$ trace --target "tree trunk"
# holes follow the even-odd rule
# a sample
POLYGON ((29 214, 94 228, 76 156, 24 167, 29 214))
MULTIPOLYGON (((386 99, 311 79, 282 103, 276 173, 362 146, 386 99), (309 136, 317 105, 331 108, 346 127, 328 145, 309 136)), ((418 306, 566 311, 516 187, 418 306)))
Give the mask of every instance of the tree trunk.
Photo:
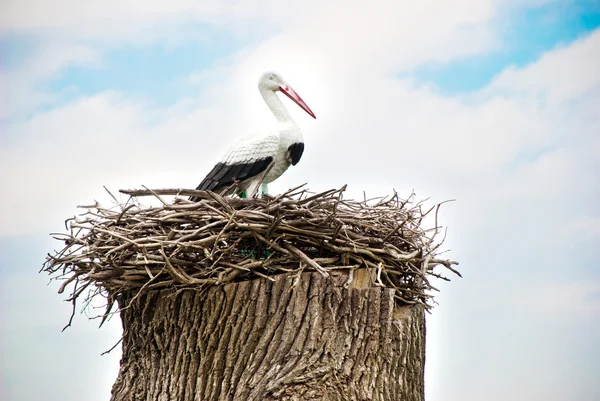
POLYGON ((396 307, 392 289, 370 286, 365 270, 356 272, 350 285, 344 288, 349 276, 324 278, 318 273, 303 273, 294 285, 294 276, 278 275, 273 282, 265 279, 234 283, 202 290, 195 289, 151 291, 139 297, 133 305, 120 312, 124 328, 123 353, 119 375, 112 389, 112 401, 139 400, 155 401, 228 400, 382 400, 422 401, 424 397, 425 321, 423 308, 419 306, 396 307))

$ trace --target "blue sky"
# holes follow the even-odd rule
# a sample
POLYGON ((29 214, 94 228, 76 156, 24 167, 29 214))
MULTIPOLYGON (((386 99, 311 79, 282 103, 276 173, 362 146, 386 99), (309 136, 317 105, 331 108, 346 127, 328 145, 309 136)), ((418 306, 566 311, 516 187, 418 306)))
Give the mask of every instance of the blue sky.
POLYGON ((305 182, 316 191, 349 184, 348 196, 383 195, 394 189, 434 201, 458 199, 442 208, 443 224, 448 227, 448 256, 461 262, 462 279, 440 284, 439 304, 428 318, 426 389, 428 400, 600 400, 598 360, 600 356, 600 213, 600 136, 600 3, 596 1, 502 0, 402 3, 379 1, 335 1, 325 4, 312 0, 292 5, 244 0, 193 5, 183 0, 134 2, 128 9, 115 0, 101 3, 58 0, 51 8, 38 0, 26 0, 0 5, 0 135, 0 169, 12 173, 0 175, 4 196, 0 198, 0 306, 0 400, 52 400, 107 399, 118 370, 119 350, 99 356, 120 338, 120 320, 115 318, 102 328, 78 312, 73 326, 61 333, 71 307, 39 271, 46 253, 58 246, 47 233, 63 230, 62 222, 92 200, 110 202, 103 188, 162 187, 194 187, 233 140, 270 124, 272 119, 256 92, 256 79, 265 69, 280 71, 316 113, 314 121, 286 102, 305 135, 306 149, 302 161, 269 187, 275 193, 305 182), (62 379, 66 371, 73 375, 69 383, 62 379))
MULTIPOLYGON (((246 36, 204 23, 194 23, 187 28, 195 32, 194 38, 173 42, 167 38, 154 42, 141 45, 123 43, 115 45, 96 44, 102 53, 102 63, 93 67, 73 65, 60 70, 49 79, 39 83, 39 89, 54 92, 71 89, 64 101, 112 89, 143 97, 160 106, 166 106, 195 93, 196 87, 190 88, 185 79, 194 72, 211 66, 218 60, 233 54, 240 49, 258 45, 260 37, 246 36)), ((426 63, 408 72, 403 72, 398 76, 414 79, 421 83, 434 85, 445 95, 455 95, 469 93, 482 88, 507 66, 514 65, 520 67, 533 62, 545 52, 557 46, 566 45, 600 26, 600 3, 596 1, 582 0, 569 2, 552 2, 539 7, 519 11, 507 10, 503 18, 493 24, 499 33, 499 44, 485 52, 445 62, 426 63)), ((3 56, 0 63, 3 69, 14 69, 27 60, 33 58, 43 43, 36 34, 9 32, 0 41, 3 56)))
POLYGON ((70 87, 75 87, 74 96, 85 96, 100 92, 109 88, 149 99, 159 107, 175 103, 179 98, 193 95, 198 88, 190 88, 185 79, 195 71, 211 67, 214 61, 228 56, 247 44, 240 38, 235 38, 226 32, 220 32, 209 27, 197 26, 199 30, 207 29, 211 41, 190 41, 174 44, 154 43, 143 46, 125 45, 109 49, 103 53, 104 63, 94 69, 74 66, 61 71, 60 76, 50 81, 44 86, 44 90, 55 91, 70 87))
POLYGON ((510 65, 521 67, 533 62, 545 52, 557 46, 566 45, 600 26, 600 2, 583 0, 565 3, 552 3, 532 9, 507 12, 508 19, 502 19, 497 24, 501 35, 501 41, 497 48, 485 54, 481 54, 445 63, 432 63, 421 67, 405 75, 424 83, 432 83, 445 95, 457 95, 479 90, 491 81, 493 77, 510 65))
MULTIPOLYGON (((214 62, 227 56, 249 44, 243 39, 199 23, 194 29, 211 40, 188 40, 178 43, 168 43, 163 41, 139 45, 125 43, 116 45, 98 44, 97 50, 102 54, 101 59, 92 65, 68 65, 36 84, 36 90, 44 92, 63 93, 59 101, 47 106, 43 110, 72 101, 78 98, 109 90, 119 91, 140 98, 157 107, 164 107, 174 103, 181 98, 196 94, 198 90, 197 86, 190 87, 188 80, 189 75, 196 71, 211 67, 214 62)), ((43 45, 28 36, 17 35, 0 43, 0 47, 4 49, 3 67, 10 70, 17 69, 22 62, 35 62, 36 54, 43 45)), ((32 117, 30 113, 20 118, 32 117)))

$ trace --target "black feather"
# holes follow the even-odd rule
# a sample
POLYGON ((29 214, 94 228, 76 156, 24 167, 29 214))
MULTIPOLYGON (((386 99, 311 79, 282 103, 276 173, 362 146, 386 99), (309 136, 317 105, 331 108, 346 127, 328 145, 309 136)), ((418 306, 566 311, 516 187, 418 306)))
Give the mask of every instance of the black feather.
POLYGON ((295 143, 289 146, 288 149, 289 156, 291 163, 291 164, 295 166, 300 160, 304 150, 304 143, 300 142, 299 143, 295 143))
POLYGON ((223 163, 219 163, 216 165, 221 167, 212 176, 209 174, 211 180, 219 181, 220 180, 228 174, 229 165, 223 163))
MULTIPOLYGON (((198 186, 197 190, 203 190, 218 191, 226 188, 238 181, 246 180, 252 178, 265 171, 272 162, 274 157, 268 157, 245 163, 227 164, 219 162, 215 166, 198 186)), ((195 201, 199 201, 200 197, 192 196, 190 200, 195 201)))
POLYGON ((250 171, 248 175, 249 178, 257 175, 264 171, 268 166, 272 160, 271 156, 270 158, 269 156, 269 162, 267 163, 259 163, 257 162, 252 165, 250 171))
POLYGON ((246 179, 249 175, 252 169, 253 164, 247 163, 244 168, 240 171, 239 176, 241 180, 246 179))

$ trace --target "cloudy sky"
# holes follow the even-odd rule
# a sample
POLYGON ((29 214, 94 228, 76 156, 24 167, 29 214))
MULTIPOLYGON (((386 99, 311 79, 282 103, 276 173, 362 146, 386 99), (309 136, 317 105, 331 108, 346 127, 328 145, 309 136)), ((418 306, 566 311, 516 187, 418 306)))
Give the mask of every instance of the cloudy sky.
POLYGON ((117 317, 98 330, 98 322, 78 313, 72 327, 61 333, 71 308, 38 271, 46 253, 58 246, 47 234, 63 230, 62 221, 93 200, 108 201, 103 188, 195 187, 228 145, 239 136, 258 131, 273 120, 256 91, 256 79, 265 69, 281 72, 317 115, 316 121, 287 102, 306 139, 303 160, 269 188, 274 193, 305 182, 315 191, 349 184, 348 197, 389 194, 393 188, 434 202, 457 199, 442 208, 442 223, 448 227, 447 256, 460 261, 464 278, 440 286, 439 304, 428 318, 426 389, 428 401, 479 400, 600 400, 600 211, 600 3, 596 0, 329 1, 285 2, 249 0, 203 1, 178 0, 158 1, 7 0, 0 5, 0 396, 1 400, 107 400, 118 369, 120 350, 101 357, 121 336, 117 317))

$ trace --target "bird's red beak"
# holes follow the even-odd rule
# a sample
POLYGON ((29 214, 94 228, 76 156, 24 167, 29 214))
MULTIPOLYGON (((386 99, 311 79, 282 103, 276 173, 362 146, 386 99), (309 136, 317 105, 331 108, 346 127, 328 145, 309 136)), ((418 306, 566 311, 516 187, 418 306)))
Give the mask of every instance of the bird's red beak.
POLYGON ((283 93, 309 114, 311 116, 316 119, 315 115, 305 102, 302 99, 289 85, 284 85, 279 88, 282 93, 283 93))

